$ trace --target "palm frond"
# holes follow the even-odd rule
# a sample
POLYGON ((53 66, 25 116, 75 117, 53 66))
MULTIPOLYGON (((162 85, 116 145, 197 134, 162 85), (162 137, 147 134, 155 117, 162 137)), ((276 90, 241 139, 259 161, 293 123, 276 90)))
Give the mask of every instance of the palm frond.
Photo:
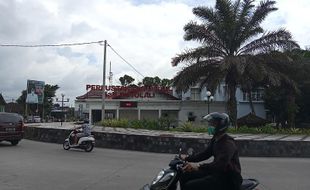
POLYGON ((282 86, 289 89, 291 91, 295 94, 301 93, 295 81, 290 78, 286 75, 282 73, 280 73, 276 71, 271 72, 271 70, 268 74, 267 78, 266 76, 267 84, 269 84, 271 86, 278 87, 282 86))
POLYGON ((207 61, 203 61, 196 63, 184 68, 179 72, 177 74, 173 79, 173 84, 176 88, 177 92, 184 91, 188 90, 189 87, 195 85, 200 82, 201 82, 202 78, 206 78, 214 71, 217 66, 218 62, 217 60, 205 60, 207 61))
POLYGON ((186 51, 182 53, 177 55, 176 57, 172 58, 171 64, 173 65, 171 66, 177 66, 179 63, 184 62, 194 63, 201 58, 216 58, 221 57, 223 56, 223 52, 212 47, 206 46, 202 47, 199 47, 194 49, 186 50, 186 51))
POLYGON ((255 26, 255 27, 260 25, 261 23, 267 16, 270 12, 275 11, 278 9, 275 7, 274 6, 276 2, 271 0, 266 0, 268 1, 261 1, 259 6, 257 6, 256 10, 255 10, 251 19, 249 23, 249 26, 255 26))
POLYGON ((292 40, 292 37, 290 33, 284 29, 280 29, 277 31, 269 32, 264 35, 260 38, 251 42, 240 49, 238 54, 240 55, 244 54, 248 54, 255 53, 253 54, 268 52, 274 50, 280 49, 284 50, 289 49, 299 48, 299 46, 296 42, 292 40))
POLYGON ((260 26, 261 23, 266 17, 269 13, 276 10, 274 6, 275 2, 273 1, 267 1, 261 2, 259 6, 257 6, 255 10, 253 10, 254 6, 253 2, 255 1, 253 0, 246 0, 244 2, 242 14, 240 14, 239 21, 240 25, 239 29, 242 29, 239 31, 238 42, 240 43, 236 43, 240 46, 239 47, 249 39, 253 37, 255 37, 259 34, 263 33, 264 31, 260 26))
MULTIPOLYGON (((254 0, 243 0, 242 4, 241 5, 238 3, 235 8, 237 11, 238 20, 243 20, 245 19, 246 21, 249 16, 251 12, 251 11, 255 6, 253 4, 254 0)), ((242 21, 241 23, 243 23, 242 21)))
POLYGON ((229 0, 217 0, 216 3, 215 7, 220 18, 220 20, 225 21, 232 19, 234 13, 233 12, 234 9, 233 6, 232 2, 229 0))
POLYGON ((287 73, 290 72, 289 65, 293 64, 292 63, 292 60, 286 54, 279 52, 273 52, 269 53, 261 54, 253 56, 249 56, 249 61, 251 63, 247 65, 246 73, 247 77, 251 79, 256 83, 267 85, 276 86, 280 86, 284 84, 287 84, 287 86, 296 92, 298 91, 297 87, 293 80, 289 77, 288 77, 287 73))
POLYGON ((228 51, 226 51, 228 55, 232 55, 232 52, 234 52, 234 49, 232 49, 234 42, 236 33, 233 31, 235 31, 236 21, 236 14, 234 4, 229 0, 217 0, 215 5, 218 22, 212 29, 213 29, 215 33, 222 42, 228 51))
POLYGON ((205 6, 198 6, 200 7, 193 8, 193 14, 195 15, 202 20, 205 24, 210 23, 215 23, 216 21, 216 16, 214 11, 213 8, 203 7, 205 6))
POLYGON ((218 89, 220 90, 220 88, 218 88, 223 80, 225 76, 226 73, 222 72, 219 70, 215 68, 213 69, 208 69, 210 74, 206 77, 203 78, 200 83, 200 89, 204 87, 205 85, 214 95, 215 90, 218 89))
POLYGON ((200 25, 195 22, 191 22, 184 26, 185 33, 184 38, 184 39, 188 41, 193 40, 204 43, 205 44, 208 46, 213 46, 211 47, 215 49, 219 52, 222 52, 222 55, 226 55, 225 50, 227 51, 226 48, 219 38, 211 31, 207 29, 204 25, 200 25))
POLYGON ((247 39, 245 33, 246 33, 245 30, 247 25, 249 21, 249 15, 251 14, 251 10, 252 10, 254 6, 253 3, 254 0, 244 0, 241 5, 239 3, 235 5, 236 7, 235 6, 236 13, 235 11, 236 17, 235 36, 235 45, 236 47, 240 47, 240 44, 244 42, 245 39, 247 39))
POLYGON ((217 22, 212 29, 225 46, 225 49, 228 55, 236 55, 238 50, 242 44, 246 42, 250 37, 255 36, 263 32, 263 29, 259 26, 252 26, 249 24, 251 20, 251 16, 253 11, 254 6, 253 4, 254 0, 244 0, 242 4, 238 1, 233 4, 228 0, 222 0, 217 2, 215 15, 217 15, 217 22))
POLYGON ((240 8, 241 0, 236 0, 233 5, 234 15, 238 15, 238 13, 240 10, 240 8))

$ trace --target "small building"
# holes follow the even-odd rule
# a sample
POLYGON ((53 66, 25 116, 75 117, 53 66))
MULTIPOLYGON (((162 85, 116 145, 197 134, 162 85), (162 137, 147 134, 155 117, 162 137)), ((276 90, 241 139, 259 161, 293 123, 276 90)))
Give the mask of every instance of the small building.
MULTIPOLYGON (((134 87, 113 86, 109 87, 106 87, 105 110, 105 118, 126 119, 157 119, 161 117, 161 116, 165 116, 173 118, 177 118, 180 107, 180 100, 174 96, 173 96, 171 88, 161 87, 134 87)), ((101 86, 92 88, 85 94, 76 98, 75 105, 76 103, 75 109, 76 107, 77 116, 82 117, 88 117, 92 122, 96 122, 101 120, 102 101, 102 90, 101 86)))
MULTIPOLYGON (((193 87, 184 93, 176 93, 175 90, 169 87, 162 87, 154 86, 150 87, 126 86, 106 86, 105 103, 104 102, 105 118, 118 119, 136 119, 140 120, 145 119, 158 119, 162 117, 168 117, 174 120, 178 123, 183 122, 190 121, 199 123, 208 112, 227 112, 225 92, 222 90, 226 87, 223 85, 214 93, 212 101, 206 98, 207 89, 205 88, 201 89, 197 87, 193 87)), ((76 97, 75 104, 75 115, 80 118, 88 118, 93 123, 97 122, 101 120, 102 100, 102 85, 87 85, 86 88, 87 92, 83 95, 76 97)), ((238 118, 250 113, 250 106, 246 95, 239 90, 237 92, 237 99, 238 103, 237 107, 238 111, 238 118)), ((255 110, 258 116, 265 118, 264 102, 255 98, 254 103, 255 110)))

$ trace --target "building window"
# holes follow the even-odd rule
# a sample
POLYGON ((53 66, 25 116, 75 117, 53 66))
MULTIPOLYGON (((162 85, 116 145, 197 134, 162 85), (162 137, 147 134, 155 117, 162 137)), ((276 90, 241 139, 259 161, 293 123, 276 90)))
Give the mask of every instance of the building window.
POLYGON ((200 100, 201 99, 200 94, 200 89, 198 88, 191 88, 191 100, 200 100))
POLYGON ((196 118, 196 117, 193 112, 188 112, 188 121, 190 122, 194 122, 196 118))
MULTIPOLYGON (((252 101, 263 101, 264 95, 264 89, 255 89, 257 90, 253 90, 251 93, 252 97, 252 101)), ((243 101, 249 101, 249 93, 243 92, 243 101)))

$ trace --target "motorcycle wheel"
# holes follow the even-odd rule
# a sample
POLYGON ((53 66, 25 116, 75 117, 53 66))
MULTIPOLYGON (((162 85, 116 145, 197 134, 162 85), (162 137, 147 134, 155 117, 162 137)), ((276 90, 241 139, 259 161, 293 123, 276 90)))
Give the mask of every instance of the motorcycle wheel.
POLYGON ((88 142, 86 145, 84 150, 87 152, 91 152, 93 150, 94 146, 91 142, 88 142))
POLYGON ((69 142, 67 141, 66 140, 63 144, 63 148, 66 150, 69 150, 70 148, 69 142))

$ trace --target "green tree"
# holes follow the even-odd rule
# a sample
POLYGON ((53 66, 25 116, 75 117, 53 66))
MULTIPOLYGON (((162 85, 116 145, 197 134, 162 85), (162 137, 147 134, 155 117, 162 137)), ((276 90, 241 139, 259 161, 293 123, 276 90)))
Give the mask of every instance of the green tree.
POLYGON ((161 83, 161 79, 157 76, 156 75, 153 79, 155 85, 159 86, 161 83))
MULTIPOLYGON (((296 104, 292 105, 290 105, 290 103, 288 99, 288 90, 282 86, 278 87, 274 87, 266 88, 265 91, 265 95, 264 99, 265 103, 265 107, 273 117, 275 119, 276 125, 278 128, 280 123, 282 128, 290 125, 292 125, 292 121, 289 121, 289 115, 293 113, 291 112, 296 112, 297 110, 296 104)), ((292 117, 291 120, 293 119, 292 117)))
POLYGON ((281 122, 281 126, 285 126, 294 127, 295 123, 299 124, 305 122, 310 122, 310 78, 309 74, 310 70, 310 51, 298 49, 294 49, 296 50, 285 52, 294 60, 294 64, 290 64, 288 70, 287 75, 297 83, 300 90, 296 92, 293 90, 283 85, 281 88, 277 87, 266 88, 265 106, 274 117, 278 126, 281 122), (295 121, 296 116, 296 122, 295 121))
POLYGON ((162 79, 157 76, 153 77, 146 77, 142 80, 142 84, 145 86, 164 86, 166 87, 171 86, 172 82, 172 80, 170 79, 165 79, 167 78, 162 79))
POLYGON ((20 97, 16 100, 17 103, 21 105, 23 105, 24 108, 26 100, 27 94, 27 90, 23 90, 21 93, 20 97))
POLYGON ((124 76, 119 78, 119 82, 120 81, 122 86, 128 86, 132 84, 135 80, 135 79, 130 76, 125 74, 124 76))
POLYGON ((161 86, 170 87, 172 83, 172 80, 171 79, 167 79, 165 78, 161 80, 161 86))
POLYGON ((264 32, 261 24, 269 13, 276 10, 275 1, 268 0, 262 1, 256 7, 253 0, 237 0, 233 2, 229 0, 217 0, 215 8, 199 6, 193 9, 193 14, 199 18, 202 22, 190 21, 184 28, 185 32, 184 39, 187 41, 195 41, 202 44, 199 47, 187 50, 172 59, 172 65, 175 66, 182 62, 189 64, 179 72, 174 78, 173 84, 178 91, 185 91, 191 86, 199 83, 201 87, 206 86, 214 91, 221 82, 225 82, 227 88, 226 92, 228 97, 227 106, 228 111, 234 125, 236 126, 237 112, 236 92, 237 86, 243 83, 243 76, 251 74, 252 78, 257 74, 259 80, 268 84, 275 86, 279 86, 284 81, 291 81, 288 77, 280 71, 287 64, 280 65, 284 62, 288 63, 290 59, 281 53, 284 50, 300 47, 293 39, 290 33, 284 29, 280 29, 276 31, 264 32))
POLYGON ((142 84, 145 86, 160 86, 161 84, 161 79, 157 76, 153 77, 144 77, 142 81, 142 84))
POLYGON ((44 105, 44 116, 49 115, 51 112, 51 110, 53 106, 53 98, 56 97, 56 92, 59 88, 59 86, 57 85, 53 85, 45 84, 44 91, 44 102, 43 107, 44 105))
POLYGON ((292 72, 296 78, 295 77, 296 83, 298 83, 299 84, 300 92, 299 96, 298 96, 296 101, 299 109, 298 111, 299 111, 296 117, 298 124, 303 123, 310 123, 310 74, 309 76, 310 70, 310 51, 305 51, 307 52, 302 52, 301 51, 302 55, 300 67, 300 72, 296 73, 292 72))

